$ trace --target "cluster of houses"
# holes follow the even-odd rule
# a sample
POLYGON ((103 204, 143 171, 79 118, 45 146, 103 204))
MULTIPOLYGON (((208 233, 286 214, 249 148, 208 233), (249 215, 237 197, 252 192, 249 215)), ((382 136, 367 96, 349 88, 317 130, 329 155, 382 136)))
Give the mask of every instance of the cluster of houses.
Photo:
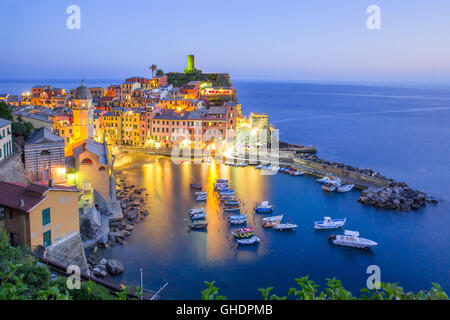
MULTIPOLYGON (((3 100, 11 106, 14 121, 27 121, 36 129, 28 138, 23 148, 23 154, 25 173, 30 183, 0 182, 0 224, 9 234, 13 244, 50 247, 80 233, 80 217, 89 210, 106 215, 115 215, 120 208, 115 199, 115 187, 111 146, 128 146, 159 149, 168 149, 176 147, 195 148, 221 151, 227 142, 234 142, 238 130, 270 130, 267 115, 251 114, 247 120, 243 115, 230 82, 220 86, 208 81, 189 81, 178 88, 169 83, 167 74, 150 78, 132 77, 119 85, 112 85, 106 88, 85 86, 84 82, 78 87, 68 91, 48 85, 33 87, 31 92, 24 93, 19 101, 9 104, 7 95, 3 100)), ((0 161, 12 153, 11 123, 0 118, 0 161)), ((229 77, 221 75, 222 79, 229 77)))

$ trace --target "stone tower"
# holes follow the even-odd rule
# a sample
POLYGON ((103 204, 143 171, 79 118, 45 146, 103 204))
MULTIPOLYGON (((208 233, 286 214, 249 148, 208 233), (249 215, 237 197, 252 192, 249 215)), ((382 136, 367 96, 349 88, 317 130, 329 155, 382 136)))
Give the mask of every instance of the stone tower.
POLYGON ((76 89, 74 96, 73 102, 74 104, 72 108, 73 114, 73 142, 75 143, 89 138, 93 139, 93 118, 94 108, 92 104, 92 98, 89 90, 84 84, 83 80, 81 86, 76 89))

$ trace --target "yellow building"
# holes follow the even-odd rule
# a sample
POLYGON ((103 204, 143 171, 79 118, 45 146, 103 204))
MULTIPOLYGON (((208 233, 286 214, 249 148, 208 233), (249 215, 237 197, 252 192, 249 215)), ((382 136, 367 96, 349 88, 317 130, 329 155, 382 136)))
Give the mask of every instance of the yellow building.
POLYGON ((30 185, 7 182, 0 182, 0 208, 3 208, 3 213, 0 217, 3 221, 3 227, 10 237, 12 245, 24 245, 34 248, 39 245, 49 247, 79 233, 79 218, 78 199, 80 191, 72 187, 56 185, 30 184, 30 185))

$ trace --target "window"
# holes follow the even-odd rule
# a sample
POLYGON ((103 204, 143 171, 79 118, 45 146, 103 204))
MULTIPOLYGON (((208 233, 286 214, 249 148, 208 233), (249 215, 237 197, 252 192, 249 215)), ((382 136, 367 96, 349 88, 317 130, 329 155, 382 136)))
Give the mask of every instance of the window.
POLYGON ((51 230, 44 232, 43 235, 43 246, 46 247, 50 246, 51 244, 51 230))
POLYGON ((42 210, 42 220, 43 226, 48 225, 50 222, 50 208, 45 208, 47 209, 42 210))
POLYGON ((93 163, 91 159, 87 158, 86 158, 82 160, 81 164, 88 165, 92 165, 93 163))

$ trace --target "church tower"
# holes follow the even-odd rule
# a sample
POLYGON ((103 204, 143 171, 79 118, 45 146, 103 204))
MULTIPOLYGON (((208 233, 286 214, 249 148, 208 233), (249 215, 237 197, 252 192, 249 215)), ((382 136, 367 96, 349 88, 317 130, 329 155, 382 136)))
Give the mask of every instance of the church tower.
POLYGON ((73 102, 74 104, 72 108, 73 116, 73 144, 90 138, 93 139, 93 118, 94 108, 92 104, 92 98, 89 90, 84 84, 83 80, 81 86, 76 89, 74 96, 73 102))

